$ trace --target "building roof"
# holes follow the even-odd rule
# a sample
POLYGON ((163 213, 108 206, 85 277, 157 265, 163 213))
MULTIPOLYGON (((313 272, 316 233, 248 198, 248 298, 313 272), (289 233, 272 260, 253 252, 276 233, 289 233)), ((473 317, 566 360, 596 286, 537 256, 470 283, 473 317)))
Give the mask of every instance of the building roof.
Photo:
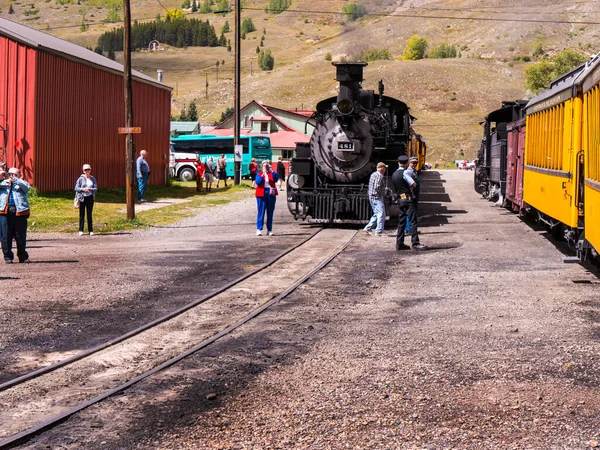
MULTIPOLYGON (((70 60, 91 66, 103 70, 115 73, 122 74, 124 70, 123 65, 85 48, 62 39, 4 18, 0 18, 0 36, 3 36, 27 46, 63 57, 70 60)), ((144 82, 166 90, 172 90, 172 88, 140 72, 132 70, 132 77, 138 81, 144 82)))
POLYGON ((170 123, 170 128, 171 132, 175 131, 180 132, 191 132, 200 130, 200 126, 198 122, 194 121, 190 122, 172 121, 170 123))
POLYGON ((252 115, 251 120, 256 121, 269 121, 273 118, 270 116, 253 116, 252 115))
MULTIPOLYGON (((310 136, 294 131, 281 130, 281 131, 272 132, 268 134, 270 139, 272 148, 281 148, 294 149, 297 143, 308 143, 310 140, 310 136)), ((209 134, 219 136, 233 136, 234 130, 230 128, 222 128, 220 129, 214 129, 207 132, 209 134)), ((250 129, 240 129, 240 135, 244 136, 261 135, 265 135, 265 133, 252 133, 250 129)))

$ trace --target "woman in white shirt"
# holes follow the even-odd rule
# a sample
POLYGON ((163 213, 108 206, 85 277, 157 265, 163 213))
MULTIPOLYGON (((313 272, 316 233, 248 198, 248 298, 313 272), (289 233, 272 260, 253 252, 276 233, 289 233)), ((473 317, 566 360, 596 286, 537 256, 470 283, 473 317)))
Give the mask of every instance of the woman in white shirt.
POLYGON ((83 173, 78 179, 75 186, 75 194, 80 203, 79 208, 79 234, 80 236, 84 234, 85 217, 87 212, 88 229, 90 236, 94 236, 93 227, 92 213, 97 187, 96 178, 91 175, 91 166, 88 164, 83 164, 83 173))

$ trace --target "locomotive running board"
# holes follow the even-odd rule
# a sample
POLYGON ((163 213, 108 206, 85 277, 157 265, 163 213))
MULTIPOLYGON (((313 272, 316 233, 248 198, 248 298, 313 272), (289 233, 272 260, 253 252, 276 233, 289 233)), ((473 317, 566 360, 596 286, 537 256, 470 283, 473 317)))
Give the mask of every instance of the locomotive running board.
POLYGON ((575 256, 563 256, 562 261, 563 259, 563 263, 580 263, 581 261, 579 257, 575 256))

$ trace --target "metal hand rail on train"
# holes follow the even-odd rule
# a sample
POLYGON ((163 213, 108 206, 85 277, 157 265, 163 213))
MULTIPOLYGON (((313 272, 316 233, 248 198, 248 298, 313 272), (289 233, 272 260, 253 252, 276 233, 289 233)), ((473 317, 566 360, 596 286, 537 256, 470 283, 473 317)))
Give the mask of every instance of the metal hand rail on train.
POLYGON ((25 382, 91 355, 121 342, 140 333, 175 317, 223 292, 233 286, 261 271, 272 265, 286 255, 311 239, 322 230, 319 229, 304 240, 283 252, 270 261, 262 265, 256 269, 236 279, 213 292, 155 320, 133 330, 125 334, 94 347, 64 360, 59 361, 51 365, 31 372, 0 384, 0 392, 25 382))
MULTIPOLYGON (((0 442, 0 449, 8 449, 23 444, 35 436, 50 429, 77 413, 109 397, 121 392, 156 373, 173 365, 202 349, 235 330, 290 294, 315 274, 326 266, 342 252, 351 243, 358 233, 357 230, 350 238, 331 255, 314 269, 280 294, 228 327, 197 345, 144 373, 117 387, 107 391, 94 398, 79 405, 36 426, 12 436, 0 442)), ((311 239, 321 230, 320 229, 300 244, 295 246, 294 249, 311 239)))

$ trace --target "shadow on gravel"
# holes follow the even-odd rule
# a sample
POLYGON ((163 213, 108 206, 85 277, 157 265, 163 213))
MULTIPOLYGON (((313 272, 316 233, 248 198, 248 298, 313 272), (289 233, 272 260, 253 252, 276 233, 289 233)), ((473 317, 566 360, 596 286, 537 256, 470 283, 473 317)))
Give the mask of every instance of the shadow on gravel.
POLYGON ((70 419, 66 426, 60 426, 29 444, 36 446, 55 446, 68 440, 79 443, 84 448, 156 448, 164 443, 165 436, 187 437, 198 443, 198 436, 192 436, 193 431, 200 423, 207 434, 222 435, 231 421, 238 420, 221 409, 232 403, 244 404, 248 390, 256 391, 251 396, 262 396, 266 402, 275 404, 278 395, 260 383, 261 375, 268 371, 278 371, 299 361, 329 335, 328 329, 346 321, 356 320, 355 305, 360 305, 364 296, 373 295, 379 283, 389 280, 400 265, 390 261, 386 254, 356 249, 351 249, 343 254, 343 266, 349 269, 341 273, 328 269, 310 280, 299 289, 264 313, 247 326, 190 357, 168 370, 141 383, 123 396, 117 396, 70 419), (103 410, 102 404, 119 411, 116 417, 103 410), (100 433, 102 444, 90 436, 100 433), (119 422, 118 414, 127 419, 119 422), (366 254, 371 255, 367 263, 365 258, 366 254), (121 397, 127 397, 121 404, 121 397))
POLYGON ((78 263, 81 261, 77 260, 30 260, 30 263, 35 264, 63 264, 67 263, 71 264, 74 263, 78 263))

